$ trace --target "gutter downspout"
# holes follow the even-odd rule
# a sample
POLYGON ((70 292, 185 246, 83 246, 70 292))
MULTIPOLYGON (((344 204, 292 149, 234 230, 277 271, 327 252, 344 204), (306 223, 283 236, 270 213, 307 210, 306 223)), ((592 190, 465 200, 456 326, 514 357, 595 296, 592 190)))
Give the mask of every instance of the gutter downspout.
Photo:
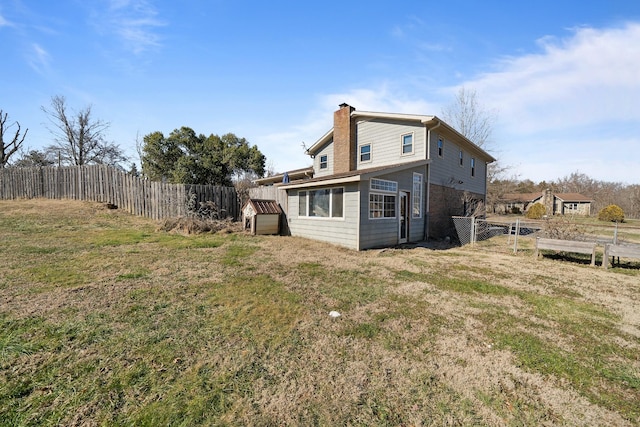
MULTIPOLYGON (((427 241, 429 234, 429 227, 430 205, 430 196, 431 174, 431 165, 429 162, 426 166, 427 170, 426 191, 426 196, 424 220, 425 221, 424 228, 424 240, 427 241)), ((427 127, 427 142, 426 146, 427 150, 426 155, 426 160, 431 160, 431 132, 436 129, 441 125, 441 121, 434 116, 434 119, 438 120, 437 124, 434 127, 430 128, 427 127)), ((426 121, 425 126, 426 128, 426 121)))

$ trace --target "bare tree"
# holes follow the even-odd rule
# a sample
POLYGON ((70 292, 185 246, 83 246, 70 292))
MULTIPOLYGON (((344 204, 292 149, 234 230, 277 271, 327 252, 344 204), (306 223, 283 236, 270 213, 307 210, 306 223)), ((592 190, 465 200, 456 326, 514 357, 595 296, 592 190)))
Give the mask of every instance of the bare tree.
POLYGON ((111 124, 92 117, 92 109, 90 105, 79 111, 68 113, 65 96, 54 96, 51 100, 51 109, 42 107, 52 125, 49 129, 53 136, 55 143, 47 147, 48 151, 56 153, 61 162, 72 165, 99 164, 108 164, 116 166, 127 159, 117 144, 105 140, 105 134, 111 124))
POLYGON ((468 90, 463 87, 458 91, 454 102, 442 110, 443 119, 457 130, 468 139, 487 151, 491 150, 490 146, 493 129, 493 125, 497 117, 497 112, 494 110, 488 110, 479 104, 475 90, 468 90))
MULTIPOLYGON (((488 109, 479 104, 476 90, 468 90, 463 87, 457 93, 454 101, 442 110, 443 119, 469 140, 488 152, 492 152, 491 141, 494 123, 497 118, 497 111, 488 109)), ((508 186, 496 185, 491 183, 499 184, 512 168, 502 165, 499 160, 488 165, 487 172, 487 206, 492 207, 508 186)))
POLYGON ((19 150, 23 143, 29 130, 25 129, 24 133, 21 134, 21 126, 17 121, 7 125, 8 113, 4 112, 0 109, 0 168, 4 168, 8 163, 11 156, 19 150), (14 126, 18 129, 11 135, 9 129, 14 126), (5 135, 11 139, 6 141, 5 140, 5 135))

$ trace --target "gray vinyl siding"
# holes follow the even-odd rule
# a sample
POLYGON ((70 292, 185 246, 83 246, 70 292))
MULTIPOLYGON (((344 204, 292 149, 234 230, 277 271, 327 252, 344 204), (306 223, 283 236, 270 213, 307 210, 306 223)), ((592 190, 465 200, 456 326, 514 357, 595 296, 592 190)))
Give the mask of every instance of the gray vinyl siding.
MULTIPOLYGON (((359 197, 357 184, 348 184, 333 187, 344 187, 344 218, 340 219, 330 218, 316 218, 302 217, 298 216, 299 200, 298 195, 298 191, 312 190, 315 188, 295 190, 289 190, 288 200, 289 212, 288 216, 290 232, 292 236, 298 236, 327 242, 352 249, 359 249, 357 245, 358 225, 358 215, 359 197)), ((330 187, 315 187, 318 188, 332 188, 330 187)))
POLYGON ((369 179, 360 183, 361 194, 360 211, 360 249, 390 246, 399 244, 399 191, 409 192, 409 210, 411 208, 413 189, 413 172, 423 174, 422 205, 422 217, 418 218, 409 217, 409 231, 408 242, 414 242, 424 240, 426 214, 425 210, 426 190, 426 167, 417 167, 394 174, 381 176, 376 178, 398 182, 398 191, 396 195, 396 218, 369 219, 369 203, 370 183, 369 179))
POLYGON ((486 165, 485 160, 463 149, 463 166, 459 166, 459 154, 461 147, 450 139, 433 132, 431 139, 431 183, 460 190, 464 190, 480 194, 486 194, 485 178, 486 174, 486 165), (437 142, 439 137, 444 140, 444 148, 442 157, 438 156, 437 142), (472 156, 476 158, 475 173, 475 177, 471 177, 471 168, 470 164, 472 156))
POLYGON ((426 158, 426 131, 425 126, 418 124, 373 120, 368 121, 362 121, 357 123, 357 170, 363 169, 417 161, 426 158), (409 133, 413 133, 413 154, 409 155, 402 155, 402 147, 401 136, 409 133), (360 163, 359 146, 371 143, 371 162, 360 163))
POLYGON ((318 152, 313 160, 314 162, 314 177, 320 177, 334 174, 333 173, 334 167, 334 158, 333 141, 330 141, 318 152), (320 161, 322 156, 327 155, 327 169, 320 169, 320 161))

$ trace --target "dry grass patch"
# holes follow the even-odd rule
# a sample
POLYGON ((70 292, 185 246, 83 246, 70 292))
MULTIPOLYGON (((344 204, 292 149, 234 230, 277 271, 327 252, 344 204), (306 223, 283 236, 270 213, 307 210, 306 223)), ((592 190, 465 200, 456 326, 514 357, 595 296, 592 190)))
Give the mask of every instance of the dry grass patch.
POLYGON ((605 270, 546 259, 535 262, 530 254, 515 255, 495 248, 413 249, 355 252, 299 238, 226 233, 187 235, 158 231, 156 223, 88 203, 37 200, 0 202, 0 355, 0 425, 547 425, 634 425, 640 422, 640 316, 638 274, 632 269, 605 270), (339 310, 341 317, 329 318, 328 311, 339 310))

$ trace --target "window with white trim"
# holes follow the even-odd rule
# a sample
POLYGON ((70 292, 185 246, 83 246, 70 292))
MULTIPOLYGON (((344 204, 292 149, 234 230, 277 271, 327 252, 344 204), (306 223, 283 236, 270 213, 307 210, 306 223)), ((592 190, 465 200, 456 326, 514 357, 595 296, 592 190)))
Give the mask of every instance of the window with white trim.
POLYGON ((438 157, 443 157, 444 143, 443 139, 442 138, 438 138, 437 145, 437 149, 438 157))
POLYGON ((305 191, 299 191, 298 196, 298 201, 299 205, 298 210, 298 215, 301 216, 307 216, 307 192, 305 191))
POLYGON ((360 162, 363 163, 371 161, 371 144, 365 144, 360 146, 360 162))
POLYGON ((320 169, 326 169, 328 166, 328 155, 322 155, 320 158, 320 169))
POLYGON ((475 167, 476 159, 472 157, 470 161, 471 173, 471 177, 475 177, 475 167))
POLYGON ((413 173, 413 182, 412 205, 412 214, 413 218, 422 218, 422 209, 423 179, 423 175, 418 173, 413 173))
POLYGON ((397 192, 397 182, 393 181, 386 180, 374 178, 370 179, 370 190, 376 190, 390 192, 397 192))
POLYGON ((396 218, 396 197, 398 186, 397 182, 382 179, 372 178, 370 181, 370 187, 371 191, 369 197, 369 219, 396 218))
POLYGON ((340 187, 338 188, 326 188, 304 191, 300 191, 298 195, 299 204, 298 211, 298 216, 303 217, 330 218, 344 218, 344 188, 340 187))
POLYGON ((460 150, 459 153, 459 166, 462 167, 464 166, 464 155, 462 150, 460 150))
POLYGON ((409 133, 411 134, 406 134, 401 136, 402 144, 402 152, 401 150, 402 155, 414 154, 413 153, 413 133, 409 133))
POLYGON ((396 218, 396 195, 386 194, 370 193, 369 208, 369 219, 396 218))

